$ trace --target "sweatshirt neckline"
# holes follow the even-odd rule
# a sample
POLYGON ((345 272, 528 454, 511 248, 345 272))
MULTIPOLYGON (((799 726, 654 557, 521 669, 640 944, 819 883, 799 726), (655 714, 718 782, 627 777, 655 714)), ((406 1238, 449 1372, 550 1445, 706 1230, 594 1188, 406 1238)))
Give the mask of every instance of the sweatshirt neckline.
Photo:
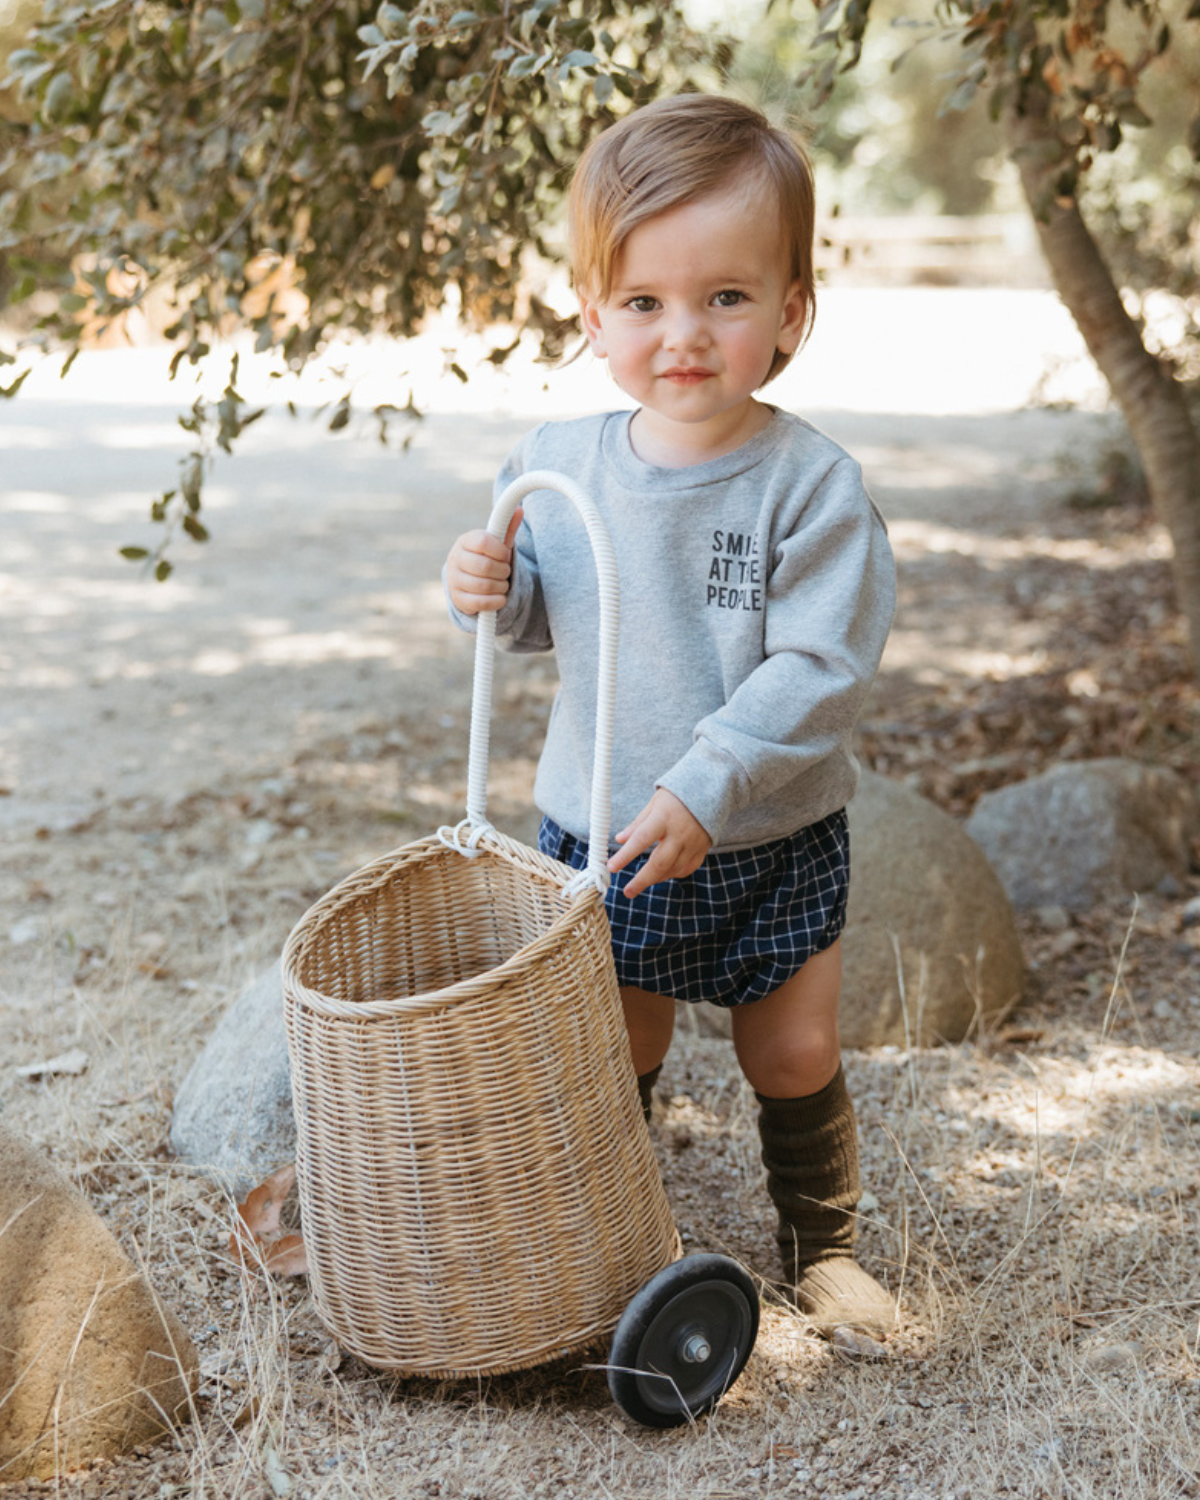
POLYGON ((726 482, 760 463, 777 444, 779 426, 785 416, 778 408, 770 407, 771 417, 761 430, 737 448, 699 464, 677 467, 658 466, 643 461, 634 452, 630 438, 630 425, 637 411, 621 411, 610 414, 603 436, 603 449, 606 462, 622 483, 633 488, 652 486, 656 492, 692 490, 702 486, 726 482))

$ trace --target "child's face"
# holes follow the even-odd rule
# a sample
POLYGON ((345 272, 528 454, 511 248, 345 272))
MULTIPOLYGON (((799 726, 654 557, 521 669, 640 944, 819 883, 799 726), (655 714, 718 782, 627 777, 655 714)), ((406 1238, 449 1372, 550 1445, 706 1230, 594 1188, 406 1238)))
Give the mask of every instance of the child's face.
POLYGON ((580 296, 584 328, 594 353, 607 359, 618 386, 642 405, 642 433, 687 460, 689 452, 701 457, 750 435, 760 408, 752 394, 765 381, 777 348, 791 354, 799 347, 807 312, 799 285, 789 281, 782 234, 775 209, 732 187, 649 218, 630 233, 618 254, 611 294, 603 302, 580 296))

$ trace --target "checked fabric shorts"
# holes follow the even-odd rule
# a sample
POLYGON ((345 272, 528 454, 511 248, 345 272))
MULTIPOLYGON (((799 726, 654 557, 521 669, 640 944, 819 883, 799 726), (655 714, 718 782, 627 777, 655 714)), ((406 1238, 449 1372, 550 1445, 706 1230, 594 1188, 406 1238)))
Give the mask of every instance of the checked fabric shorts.
MULTIPOLYGON (((711 854, 691 877, 660 882, 631 901, 623 895, 624 887, 649 856, 649 851, 613 877, 606 896, 618 982, 680 1000, 732 1007, 759 1000, 777 989, 813 956, 832 945, 844 928, 849 880, 849 837, 844 808, 793 835, 751 848, 711 854)), ((587 866, 587 844, 544 817, 539 834, 538 849, 576 870, 587 866)))

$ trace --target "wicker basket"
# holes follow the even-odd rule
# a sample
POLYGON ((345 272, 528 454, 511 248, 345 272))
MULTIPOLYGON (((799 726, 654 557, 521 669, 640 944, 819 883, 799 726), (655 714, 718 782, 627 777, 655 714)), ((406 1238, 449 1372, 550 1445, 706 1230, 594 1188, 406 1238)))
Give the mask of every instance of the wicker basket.
POLYGON ((409 1374, 464 1376, 516 1370, 584 1349, 609 1335, 634 1292, 678 1254, 678 1240, 642 1116, 619 1000, 604 902, 616 630, 616 578, 610 545, 590 502, 564 477, 537 472, 511 485, 494 509, 489 529, 502 536, 515 506, 533 489, 558 489, 576 504, 589 527, 601 582, 602 656, 589 869, 583 881, 562 865, 497 833, 486 821, 486 771, 494 616, 481 616, 477 648, 466 823, 387 855, 346 879, 303 916, 284 947, 283 982, 298 1138, 297 1171, 314 1302, 340 1343, 371 1365, 409 1374))

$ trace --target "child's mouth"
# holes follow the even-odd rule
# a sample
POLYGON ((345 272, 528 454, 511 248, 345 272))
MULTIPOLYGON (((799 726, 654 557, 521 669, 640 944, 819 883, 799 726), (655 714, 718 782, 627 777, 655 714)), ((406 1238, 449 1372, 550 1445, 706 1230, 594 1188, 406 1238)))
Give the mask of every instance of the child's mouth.
POLYGON ((704 368, 698 367, 681 367, 669 369, 664 373, 663 378, 675 384, 684 386, 697 384, 712 377, 712 372, 704 368))

